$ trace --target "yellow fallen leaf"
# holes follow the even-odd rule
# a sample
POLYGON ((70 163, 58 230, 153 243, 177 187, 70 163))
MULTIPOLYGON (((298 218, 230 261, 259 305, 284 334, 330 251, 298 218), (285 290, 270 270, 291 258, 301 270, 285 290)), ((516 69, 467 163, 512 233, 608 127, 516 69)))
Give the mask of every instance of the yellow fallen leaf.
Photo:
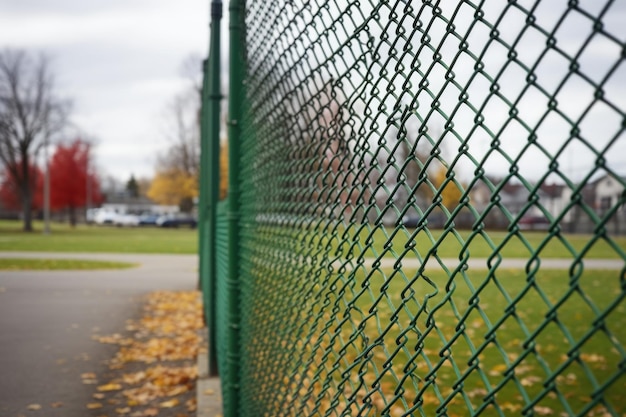
POLYGON ((102 403, 96 402, 92 403, 89 403, 86 405, 87 409, 98 409, 103 407, 102 403))
POLYGON ((27 406, 28 411, 29 410, 39 410, 43 407, 39 404, 31 404, 27 406))
POLYGON ((531 386, 543 380, 540 377, 536 376, 529 376, 521 379, 521 381, 520 381, 522 386, 527 387, 531 386))
POLYGON ((118 414, 122 414, 121 415, 130 413, 131 409, 129 407, 126 407, 122 408, 116 408, 115 412, 116 411, 118 414))
POLYGON ((507 369, 507 365, 503 364, 498 364, 491 368, 491 370, 487 373, 491 376, 497 376, 507 369))
POLYGON ((123 381, 127 384, 136 384, 140 382, 146 378, 146 373, 142 371, 131 374, 124 374, 122 378, 123 378, 123 381))
POLYGON ((193 397, 186 401, 185 405, 188 411, 191 412, 195 412, 197 409, 197 404, 196 397, 193 397))
POLYGON ((54 408, 59 408, 63 406, 63 403, 61 402, 53 402, 52 404, 51 402, 51 407, 54 408))
POLYGON ((96 399, 99 399, 100 400, 105 398, 105 394, 99 393, 95 393, 91 395, 96 399))
POLYGON ((122 388, 122 386, 120 384, 116 383, 111 383, 103 385, 97 387, 97 390, 101 392, 105 392, 112 391, 121 390, 122 388))
POLYGON ((212 389, 207 389, 204 391, 204 395, 214 395, 215 393, 216 392, 212 389))
POLYGON ((180 395, 189 391, 188 387, 185 385, 179 385, 166 390, 165 393, 166 396, 176 396, 180 395))
POLYGON ((532 409, 539 415, 552 415, 555 413, 554 412, 551 408, 547 407, 540 406, 536 406, 532 409))
POLYGON ((588 354, 584 353, 579 356, 584 360, 584 361, 592 363, 602 363, 606 362, 606 358, 598 354, 592 353, 594 354, 588 354))
POLYGON ((513 404, 509 402, 503 402, 505 403, 501 404, 501 408, 508 411, 515 412, 519 411, 522 407, 520 404, 513 404))
POLYGON ((159 405, 159 407, 164 408, 171 408, 175 407, 180 404, 180 402, 177 398, 173 398, 173 399, 163 402, 162 401, 159 405))

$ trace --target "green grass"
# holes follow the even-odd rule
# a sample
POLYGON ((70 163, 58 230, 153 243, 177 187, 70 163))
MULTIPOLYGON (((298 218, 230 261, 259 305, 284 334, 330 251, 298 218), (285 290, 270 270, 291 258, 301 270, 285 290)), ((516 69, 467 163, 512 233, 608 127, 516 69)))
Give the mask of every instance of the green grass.
POLYGON ((543 258, 572 258, 582 254, 585 258, 608 259, 626 259, 626 236, 614 236, 596 237, 592 235, 576 234, 563 234, 551 236, 545 232, 525 231, 511 235, 503 231, 484 231, 481 235, 464 229, 447 232, 440 230, 421 231, 417 233, 413 230, 377 229, 373 231, 367 226, 359 229, 358 224, 347 228, 342 226, 325 228, 323 237, 315 242, 328 245, 335 251, 341 251, 345 256, 349 253, 358 254, 365 250, 369 257, 378 256, 384 252, 387 256, 393 253, 397 255, 410 251, 416 251, 424 257, 431 248, 436 247, 436 255, 443 258, 459 258, 460 254, 465 253, 474 258, 487 258, 496 253, 507 258, 527 258, 536 252, 543 258))
POLYGON ((13 258, 0 258, 0 270, 9 270, 13 271, 26 270, 92 270, 115 269, 124 269, 136 267, 138 265, 131 263, 120 262, 100 261, 65 259, 35 259, 13 258))
MULTIPOLYGON (((347 229, 342 226, 321 228, 306 231, 288 230, 276 232, 276 228, 264 230, 283 239, 290 239, 289 246, 298 245, 299 250, 310 251, 312 246, 326 249, 344 256, 355 256, 365 251, 367 257, 373 257, 384 253, 386 257, 416 250, 423 257, 435 246, 437 256, 444 258, 458 258, 460 254, 466 252, 473 258, 487 258, 496 253, 507 258, 527 258, 537 252, 541 258, 572 258, 581 254, 586 258, 626 259, 626 236, 596 238, 592 235, 564 234, 551 237, 542 232, 521 232, 513 236, 501 231, 488 231, 481 235, 463 230, 445 233, 441 230, 423 231, 413 235, 413 231, 401 229, 394 234, 392 229, 377 229, 371 232, 367 226, 359 230, 356 225, 347 229)), ((131 228, 102 227, 81 225, 72 229, 68 225, 53 223, 51 235, 42 235, 43 224, 35 221, 35 231, 30 233, 21 232, 21 223, 13 221, 0 221, 0 251, 108 252, 113 253, 162 253, 195 254, 198 249, 198 236, 196 231, 187 229, 131 228)))
MULTIPOLYGON (((361 271, 352 276, 336 276, 334 282, 318 285, 312 295, 310 308, 321 320, 310 320, 303 330, 310 338, 301 345, 319 347, 305 348, 316 368, 322 370, 312 389, 322 397, 319 403, 322 408, 330 403, 338 388, 322 389, 322 382, 331 377, 338 387, 344 381, 343 391, 372 401, 379 413, 388 406, 393 416, 412 406, 419 391, 424 415, 434 415, 443 402, 447 401, 448 416, 467 416, 469 407, 475 410, 485 405, 484 397, 497 387, 497 406, 488 405, 483 416, 507 415, 522 415, 522 409, 536 399, 535 415, 569 415, 570 410, 579 414, 591 400, 591 394, 600 386, 617 377, 604 391, 604 398, 619 416, 626 412, 626 399, 623 395, 626 377, 619 368, 625 358, 626 336, 626 308, 619 271, 587 270, 572 284, 567 271, 540 271, 531 283, 522 270, 499 270, 491 277, 486 270, 471 270, 450 279, 442 270, 427 270, 426 275, 418 276, 415 271, 376 271, 367 276, 361 271), (546 383, 553 376, 553 389, 546 389, 546 383), (602 322, 596 321, 602 313, 607 313, 602 322), (366 385, 358 386, 359 374, 366 385)), ((590 415, 604 415, 597 406, 590 415)))
POLYGON ((106 227, 79 225, 75 228, 71 228, 66 224, 52 223, 50 235, 42 234, 43 226, 42 222, 34 222, 35 231, 31 233, 26 233, 21 230, 21 223, 14 221, 0 221, 0 251, 25 251, 99 253, 160 253, 193 254, 197 253, 197 244, 198 236, 197 231, 185 228, 179 229, 162 229, 153 227, 127 228, 106 227))

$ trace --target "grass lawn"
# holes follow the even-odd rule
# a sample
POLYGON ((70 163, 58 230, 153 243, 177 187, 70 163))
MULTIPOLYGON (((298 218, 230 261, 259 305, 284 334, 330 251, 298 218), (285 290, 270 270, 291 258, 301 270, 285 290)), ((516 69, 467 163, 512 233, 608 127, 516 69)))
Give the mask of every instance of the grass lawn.
MULTIPOLYGON (((344 409, 351 395, 355 395, 359 404, 370 403, 378 416, 386 409, 393 415, 400 415, 417 403, 422 413, 414 409, 414 415, 434 416, 441 407, 447 407, 448 416, 468 416, 468 407, 474 410, 484 409, 484 416, 521 415, 527 407, 535 410, 535 416, 580 415, 588 407, 584 415, 623 415, 626 411, 626 398, 623 393, 626 380, 620 369, 626 357, 626 310, 619 271, 588 270, 572 281, 566 271, 540 271, 530 283, 521 270, 499 270, 491 277, 486 270, 469 270, 450 279, 443 271, 433 270, 419 277, 415 271, 358 273, 335 277, 316 286, 303 311, 309 311, 309 319, 299 329, 301 339, 288 342, 302 348, 304 353, 292 352, 295 374, 307 374, 299 385, 296 377, 291 388, 313 393, 306 406, 324 411, 337 397, 344 409), (607 409, 616 414, 604 414, 604 406, 592 402, 592 392, 603 391, 607 409)), ((357 414, 354 404, 350 415, 357 414)))
POLYGON ((65 224, 51 223, 51 234, 47 235, 42 234, 43 222, 34 222, 35 231, 31 233, 25 233, 21 231, 22 222, 10 221, 0 221, 0 251, 33 251, 56 252, 74 252, 139 253, 160 253, 193 254, 197 253, 197 247, 198 235, 197 230, 191 230, 187 228, 175 229, 164 229, 152 227, 128 228, 106 227, 79 225, 74 229, 65 224))
POLYGON ((36 259, 14 258, 0 258, 0 270, 10 270, 14 271, 21 270, 91 270, 114 269, 124 269, 136 267, 136 264, 121 262, 99 261, 64 259, 36 259))
MULTIPOLYGON (((337 224, 326 227, 319 226, 314 230, 286 229, 280 232, 274 227, 261 230, 281 239, 288 239, 287 248, 298 244, 302 251, 310 251, 312 246, 329 250, 347 257, 351 253, 355 256, 365 251, 367 257, 374 257, 383 253, 387 256, 399 255, 405 252, 416 251, 422 256, 435 246, 437 256, 444 258, 458 258, 459 254, 467 252, 472 258, 486 258, 496 253, 504 257, 517 258, 527 258, 537 251, 542 258, 570 258, 582 254, 587 258, 626 259, 626 237, 602 237, 597 239, 591 235, 562 235, 550 237, 545 232, 521 232, 511 236, 501 231, 490 231, 478 234, 463 230, 445 233, 441 230, 422 231, 383 229, 370 230, 368 225, 348 228, 337 224)), ((14 221, 0 221, 0 251, 106 252, 113 253, 161 253, 194 254, 198 251, 198 231, 187 229, 164 229, 151 227, 133 228, 102 227, 81 225, 73 229, 66 224, 53 223, 51 235, 42 235, 43 226, 41 222, 34 222, 35 232, 25 233, 21 231, 21 223, 14 221)))
POLYGON ((393 254, 397 255, 410 251, 418 251, 423 258, 431 248, 436 247, 437 256, 444 258, 459 258, 460 254, 465 253, 474 258, 486 258, 496 253, 508 258, 527 258, 536 252, 543 258, 571 258, 581 255, 587 258, 610 259, 626 259, 626 236, 607 236, 597 238, 593 235, 577 234, 563 234, 551 236, 545 232, 531 231, 520 231, 512 235, 504 231, 484 231, 480 233, 464 230, 445 231, 436 229, 416 232, 415 230, 401 228, 397 230, 386 228, 371 230, 370 226, 353 225, 347 228, 338 225, 324 228, 324 237, 318 241, 346 254, 352 251, 356 254, 366 251, 369 257, 393 254))

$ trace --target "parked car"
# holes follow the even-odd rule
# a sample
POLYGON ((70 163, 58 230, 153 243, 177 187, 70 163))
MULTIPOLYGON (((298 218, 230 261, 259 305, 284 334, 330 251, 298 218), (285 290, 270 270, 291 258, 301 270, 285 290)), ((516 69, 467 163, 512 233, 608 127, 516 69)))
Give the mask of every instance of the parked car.
POLYGON ((114 217, 113 224, 119 227, 133 227, 139 225, 139 216, 132 214, 118 214, 114 217))
POLYGON ((420 216, 404 216, 402 219, 402 225, 403 225, 408 228, 416 228, 420 220, 420 216))
POLYGON ((93 222, 98 225, 113 224, 115 221, 118 215, 115 211, 103 209, 101 208, 99 209, 94 209, 92 216, 93 222))
POLYGON ((194 228, 197 226, 197 222, 195 218, 191 216, 187 215, 167 215, 165 216, 160 216, 156 221, 156 225, 160 227, 171 228, 187 227, 194 228))
POLYGON ((533 216, 527 215, 529 216, 524 216, 519 220, 518 224, 521 230, 546 230, 550 227, 550 222, 545 217, 541 216, 533 216))
POLYGON ((143 214, 139 216, 139 223, 137 223, 141 226, 153 226, 157 224, 157 221, 159 217, 159 215, 147 213, 148 214, 143 214))

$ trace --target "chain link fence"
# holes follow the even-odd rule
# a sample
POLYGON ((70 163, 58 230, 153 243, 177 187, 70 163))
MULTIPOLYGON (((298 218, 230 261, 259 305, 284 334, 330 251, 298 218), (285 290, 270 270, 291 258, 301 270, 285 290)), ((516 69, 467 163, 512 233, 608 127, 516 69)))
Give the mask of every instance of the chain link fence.
POLYGON ((224 388, 225 414, 231 416, 626 416, 626 237, 626 119, 626 2, 605 0, 416 1, 269 1, 231 2, 231 65, 229 103, 230 193, 217 212, 218 237, 205 250, 217 250, 216 293, 217 360, 224 388))

